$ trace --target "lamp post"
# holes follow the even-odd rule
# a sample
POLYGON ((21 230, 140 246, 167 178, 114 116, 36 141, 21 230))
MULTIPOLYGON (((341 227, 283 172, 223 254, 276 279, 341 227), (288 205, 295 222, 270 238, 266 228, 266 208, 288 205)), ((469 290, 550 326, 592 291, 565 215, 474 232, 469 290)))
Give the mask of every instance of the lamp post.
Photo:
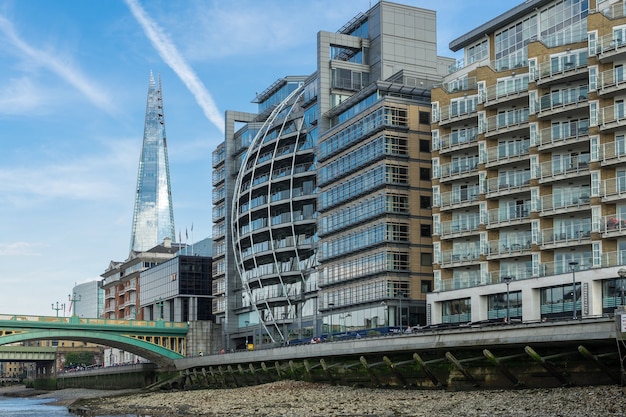
POLYGON ((400 334, 404 333, 403 332, 403 328, 402 315, 403 314, 402 307, 402 299, 404 298, 405 294, 405 292, 401 290, 398 291, 399 299, 399 318, 400 334))
POLYGON ((329 320, 329 341, 332 341, 332 319, 332 309, 334 305, 334 303, 333 302, 329 302, 328 305, 330 309, 329 320))
POLYGON ((76 311, 76 306, 77 302, 81 301, 82 297, 81 295, 78 295, 74 292, 73 294, 68 295, 68 300, 71 302, 70 307, 74 306, 73 312, 73 316, 77 316, 76 311))
POLYGON ((620 278, 620 289, 621 299, 620 297, 621 303, 620 302, 621 306, 622 309, 626 308, 625 306, 625 302, 624 285, 623 281, 626 276, 626 270, 625 268, 621 268, 618 270, 618 274, 620 278))
POLYGON ((509 287, 511 280, 512 282, 512 277, 510 276, 503 276, 502 279, 505 282, 507 290, 506 311, 506 323, 510 325, 510 299, 509 295, 510 295, 509 287))
POLYGON ((388 309, 387 302, 385 301, 381 301, 380 305, 384 307, 384 315, 383 320, 384 318, 383 324, 388 327, 389 326, 388 319, 388 309))
POLYGON ((248 328, 247 330, 249 323, 249 321, 245 321, 246 331, 245 329, 246 333, 246 349, 247 351, 249 345, 248 332, 248 328))
POLYGON ((576 307, 577 302, 576 289, 575 268, 579 263, 576 261, 570 261, 569 264, 571 268, 572 272, 573 288, 572 296, 573 294, 573 319, 576 320, 577 318, 577 305, 576 307))
POLYGON ((156 308, 157 306, 160 310, 159 320, 163 320, 163 307, 164 303, 161 297, 160 296, 158 300, 156 303, 156 308))
POLYGON ((56 317, 59 317, 59 310, 65 310, 65 304, 61 304, 60 306, 58 300, 56 303, 56 308, 54 302, 52 305, 52 309, 56 311, 56 317))

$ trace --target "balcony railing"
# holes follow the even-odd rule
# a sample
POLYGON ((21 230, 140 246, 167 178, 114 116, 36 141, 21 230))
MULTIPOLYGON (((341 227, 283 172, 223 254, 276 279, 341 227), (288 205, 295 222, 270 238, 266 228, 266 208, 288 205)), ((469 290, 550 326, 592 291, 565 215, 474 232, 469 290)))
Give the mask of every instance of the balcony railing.
POLYGON ((480 217, 477 213, 474 217, 470 217, 463 220, 457 220, 442 222, 440 236, 443 238, 459 233, 470 232, 479 230, 480 222, 480 217))
POLYGON ((440 198, 440 202, 439 206, 442 208, 448 207, 457 204, 468 203, 473 202, 478 200, 479 190, 477 186, 473 188, 457 191, 442 193, 440 198))
POLYGON ((463 119, 471 117, 477 117, 477 97, 473 97, 473 98, 451 104, 452 105, 445 106, 440 109, 438 120, 440 124, 450 121, 454 119, 463 119))
POLYGON ((497 178, 488 179, 487 183, 487 192, 490 193, 517 191, 530 185, 530 171, 528 171, 523 174, 509 175, 500 176, 497 178))
POLYGON ((477 143, 478 139, 478 132, 477 128, 469 130, 462 132, 454 132, 451 134, 440 137, 439 142, 438 150, 443 151, 449 150, 454 148, 461 147, 466 144, 473 143, 477 143))
POLYGON ((602 162, 616 162, 626 160, 626 140, 622 139, 623 140, 602 144, 601 149, 601 158, 602 162))
POLYGON ((510 111, 489 117, 487 120, 486 133, 492 133, 507 130, 518 127, 527 127, 529 118, 529 108, 526 108, 514 111, 510 111))
POLYGON ((542 146, 557 145, 564 142, 577 140, 584 136, 584 137, 588 136, 589 130, 589 121, 585 119, 586 120, 580 120, 575 123, 571 123, 567 125, 556 126, 542 129, 539 136, 539 145, 542 146))
POLYGON ((441 256, 441 265, 448 265, 456 263, 466 263, 473 262, 480 258, 480 254, 479 250, 475 249, 469 249, 466 251, 451 250, 449 251, 442 251, 441 256))
POLYGON ((502 225, 516 221, 530 218, 530 210, 531 206, 530 202, 526 202, 521 205, 504 206, 499 208, 488 210, 487 223, 489 226, 498 225, 502 225))
POLYGON ((586 102, 588 98, 588 86, 581 86, 581 87, 569 89, 568 90, 553 92, 541 97, 539 109, 541 113, 563 109, 567 106, 581 103, 582 102, 586 102))
POLYGON ((496 162, 517 161, 523 156, 529 155, 530 139, 521 141, 505 143, 501 145, 488 148, 487 151, 487 162, 490 163, 496 162))
POLYGON ((601 228, 603 233, 617 234, 622 235, 626 230, 626 216, 622 216, 613 214, 615 215, 607 215, 602 218, 601 228))
POLYGON ((566 174, 579 174, 583 172, 588 172, 589 170, 590 154, 580 154, 582 155, 564 157, 560 159, 545 162, 540 164, 539 174, 539 178, 543 180, 566 174))
POLYGON ((539 82, 554 79, 560 79, 569 75, 579 69, 586 68, 587 66, 587 52, 586 51, 579 53, 573 53, 563 56, 552 58, 548 61, 540 63, 536 71, 536 80, 539 82))
POLYGON ((602 194, 604 198, 613 198, 611 199, 620 198, 626 198, 626 177, 617 177, 608 179, 602 181, 602 194))
POLYGON ((516 236, 516 240, 508 239, 504 239, 489 241, 488 244, 488 252, 489 256, 518 255, 523 252, 530 251, 531 247, 531 237, 529 233, 527 236, 516 236))
POLYGON ((542 214, 548 214, 557 210, 576 208, 583 206, 589 206, 590 202, 589 191, 577 191, 575 192, 565 192, 558 194, 554 194, 546 195, 541 197, 541 205, 540 210, 542 214))
POLYGON ((591 229, 590 224, 574 225, 576 224, 565 225, 557 229, 549 228, 551 229, 545 229, 541 231, 541 242, 542 246, 556 245, 578 244, 582 242, 591 242, 591 229))
POLYGON ((622 67, 612 69, 608 70, 602 72, 599 77, 599 93, 601 94, 609 90, 616 90, 620 88, 626 88, 626 73, 622 67))
POLYGON ((502 84, 498 85, 494 85, 487 87, 484 101, 487 105, 494 102, 501 102, 505 100, 524 96, 529 91, 528 82, 528 76, 524 74, 523 79, 520 75, 520 81, 511 85, 502 84))
POLYGON ((603 128, 617 127, 626 124, 626 108, 623 102, 616 105, 604 107, 605 108, 600 109, 598 116, 598 121, 602 129, 603 128))
POLYGON ((466 174, 474 172, 478 173, 478 156, 472 160, 468 160, 463 162, 455 162, 441 165, 440 170, 440 178, 444 179, 463 174, 466 174))
POLYGON ((616 19, 621 18, 626 16, 626 3, 619 2, 615 4, 604 6, 600 11, 603 15, 610 19, 616 19))

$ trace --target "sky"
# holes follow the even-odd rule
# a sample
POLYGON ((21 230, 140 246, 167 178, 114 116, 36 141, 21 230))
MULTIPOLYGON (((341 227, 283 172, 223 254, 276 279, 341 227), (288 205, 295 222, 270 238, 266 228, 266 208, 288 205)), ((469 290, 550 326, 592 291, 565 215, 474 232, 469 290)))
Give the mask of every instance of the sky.
MULTIPOLYGON (((57 315, 52 304, 66 303, 74 285, 99 279, 112 260, 123 261, 128 257, 138 163, 142 142, 147 90, 150 71, 161 76, 176 232, 190 243, 211 236, 212 153, 223 138, 225 110, 256 111, 252 98, 285 75, 309 75, 315 71, 316 38, 318 30, 335 31, 376 2, 369 0, 37 0, 0 0, 0 314, 57 315)), ((520 0, 400 0, 396 2, 437 11, 438 55, 460 58, 448 48, 449 42, 524 1, 520 0)))

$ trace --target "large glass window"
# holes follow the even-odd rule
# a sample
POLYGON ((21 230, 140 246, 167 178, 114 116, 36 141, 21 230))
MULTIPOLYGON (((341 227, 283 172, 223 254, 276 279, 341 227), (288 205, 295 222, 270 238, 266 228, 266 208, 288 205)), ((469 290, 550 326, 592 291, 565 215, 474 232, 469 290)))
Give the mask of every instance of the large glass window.
MULTIPOLYGON (((562 317, 572 317, 574 308, 573 299, 574 301, 573 284, 565 285, 540 289, 541 299, 541 318, 562 317)), ((581 311, 580 283, 576 283, 576 309, 578 313, 581 311)))
POLYGON ((442 304, 442 323, 463 323, 471 321, 471 305, 470 298, 464 298, 466 299, 461 299, 445 301, 442 304))
MULTIPOLYGON (((488 296, 488 319, 503 319, 507 317, 507 292, 494 294, 488 296)), ((508 303, 508 318, 522 318, 522 295, 521 291, 517 291, 513 292, 509 292, 508 303)))

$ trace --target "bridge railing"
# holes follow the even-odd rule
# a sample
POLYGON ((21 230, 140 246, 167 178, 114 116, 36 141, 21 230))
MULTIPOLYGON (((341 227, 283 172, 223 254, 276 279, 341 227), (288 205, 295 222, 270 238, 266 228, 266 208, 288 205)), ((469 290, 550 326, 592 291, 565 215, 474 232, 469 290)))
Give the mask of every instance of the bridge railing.
POLYGON ((154 321, 142 320, 100 319, 102 318, 84 318, 76 316, 66 317, 42 316, 12 315, 0 314, 0 321, 19 321, 52 323, 69 324, 104 325, 109 326, 113 326, 117 325, 122 326, 150 327, 161 328, 177 328, 181 329, 189 327, 186 322, 173 322, 161 320, 154 321))

